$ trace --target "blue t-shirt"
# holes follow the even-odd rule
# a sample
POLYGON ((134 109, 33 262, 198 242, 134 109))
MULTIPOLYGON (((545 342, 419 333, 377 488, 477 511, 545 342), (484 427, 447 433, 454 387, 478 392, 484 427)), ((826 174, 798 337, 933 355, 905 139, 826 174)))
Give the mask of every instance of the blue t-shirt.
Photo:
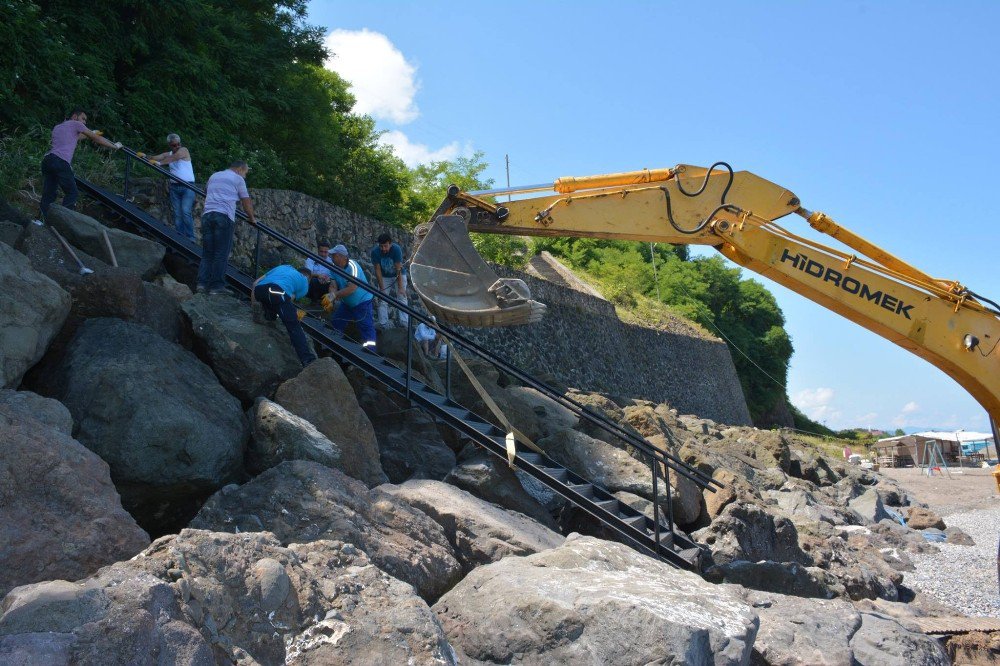
MULTIPOLYGON (((346 305, 352 308, 373 298, 372 293, 366 290, 361 287, 357 287, 351 294, 341 299, 346 305)), ((355 260, 349 260, 348 264, 342 269, 366 284, 368 283, 364 272, 355 260)), ((345 288, 348 284, 352 284, 345 278, 339 274, 334 274, 333 279, 335 282, 338 290, 345 288)))
POLYGON ((379 245, 374 246, 371 252, 371 258, 372 264, 380 266, 383 277, 396 277, 397 273, 395 266, 396 262, 402 264, 403 256, 401 247, 397 243, 392 243, 387 254, 384 255, 379 245))
POLYGON ((266 273, 261 279, 259 284, 272 284, 279 287, 294 300, 305 297, 310 287, 307 278, 295 268, 289 265, 279 265, 266 273))

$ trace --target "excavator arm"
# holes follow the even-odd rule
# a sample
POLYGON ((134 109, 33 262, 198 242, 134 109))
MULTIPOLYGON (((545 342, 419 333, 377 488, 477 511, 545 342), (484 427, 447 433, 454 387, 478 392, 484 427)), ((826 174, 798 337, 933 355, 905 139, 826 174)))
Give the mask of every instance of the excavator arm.
POLYGON ((735 172, 722 162, 706 169, 687 165, 666 169, 561 179, 549 185, 466 194, 453 187, 430 223, 417 228, 417 247, 410 266, 414 287, 429 310, 446 323, 470 326, 500 326, 530 323, 544 316, 545 305, 532 300, 524 281, 500 277, 480 258, 468 236, 469 231, 530 236, 570 236, 712 246, 730 260, 789 288, 923 358, 952 377, 985 407, 994 424, 1000 422, 1000 308, 954 281, 934 278, 841 226, 822 213, 806 210, 792 192, 746 171, 735 172), (811 227, 845 244, 852 252, 845 252, 796 235, 775 221, 792 213, 804 217, 811 227), (496 193, 520 197, 501 205, 491 199, 496 193), (536 197, 540 190, 556 193, 536 197))

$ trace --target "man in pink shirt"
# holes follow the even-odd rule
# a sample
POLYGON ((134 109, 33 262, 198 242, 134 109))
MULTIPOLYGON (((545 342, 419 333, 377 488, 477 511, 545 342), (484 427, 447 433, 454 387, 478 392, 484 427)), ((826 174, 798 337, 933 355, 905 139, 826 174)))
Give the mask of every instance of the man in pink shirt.
POLYGON ((78 140, 88 138, 99 145, 116 150, 122 147, 122 143, 113 143, 86 127, 87 114, 81 109, 74 109, 67 120, 55 126, 52 131, 51 149, 43 158, 41 165, 43 184, 40 207, 43 220, 49 207, 55 200, 60 186, 64 193, 63 206, 72 209, 75 205, 78 195, 74 173, 71 165, 78 140))

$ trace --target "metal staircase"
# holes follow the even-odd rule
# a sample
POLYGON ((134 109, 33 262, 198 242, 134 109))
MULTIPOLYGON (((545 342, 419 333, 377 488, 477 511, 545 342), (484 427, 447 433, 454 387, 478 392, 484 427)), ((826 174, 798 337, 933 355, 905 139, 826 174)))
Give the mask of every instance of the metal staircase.
MULTIPOLYGON (((499 368, 558 402, 582 418, 627 442, 646 459, 652 476, 654 517, 650 518, 616 499, 610 491, 590 482, 543 454, 519 449, 514 460, 516 467, 594 518, 624 541, 640 551, 681 568, 700 571, 703 550, 683 532, 674 527, 671 512, 660 515, 658 494, 661 482, 668 508, 670 497, 669 475, 671 470, 714 492, 719 483, 608 419, 565 396, 468 339, 459 332, 430 321, 424 314, 379 292, 379 296, 410 315, 410 327, 421 321, 439 330, 451 343, 499 368)), ((409 331, 405 369, 400 367, 339 334, 322 319, 308 313, 302 321, 303 328, 316 344, 326 349, 338 360, 351 364, 506 462, 507 454, 504 431, 456 402, 451 395, 449 382, 444 394, 423 383, 412 372, 413 330, 409 331)), ((127 199, 130 162, 138 155, 125 147, 127 157, 125 197, 110 192, 77 176, 77 182, 81 190, 126 220, 142 234, 164 244, 168 250, 193 263, 200 261, 201 248, 152 216, 127 199)), ((226 275, 229 286, 248 298, 257 269, 261 234, 266 235, 305 256, 322 261, 317 255, 266 226, 257 225, 257 246, 251 275, 230 264, 226 275)), ((331 263, 326 266, 363 288, 373 290, 370 286, 352 278, 331 263)), ((169 178, 169 172, 141 160, 141 163, 169 178)), ((184 183, 203 197, 205 193, 195 186, 184 183)))

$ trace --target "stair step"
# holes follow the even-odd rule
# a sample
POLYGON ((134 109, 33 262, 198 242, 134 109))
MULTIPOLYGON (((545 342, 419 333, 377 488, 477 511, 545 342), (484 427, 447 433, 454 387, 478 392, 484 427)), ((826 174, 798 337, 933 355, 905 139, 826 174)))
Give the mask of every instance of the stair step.
POLYGON ((562 468, 544 467, 539 468, 545 473, 557 480, 564 483, 568 481, 568 471, 562 468))
POLYGON ((594 487, 588 483, 582 484, 570 484, 565 487, 587 498, 593 498, 594 494, 594 487))
POLYGON ((616 499, 611 499, 609 500, 598 501, 594 504, 600 507, 613 514, 617 514, 619 506, 619 501, 616 499))
POLYGON ((520 454, 521 458, 530 463, 534 465, 538 465, 542 463, 543 459, 541 455, 535 452, 526 451, 526 452, 520 454))
POLYGON ((638 515, 634 516, 619 516, 621 521, 633 527, 641 530, 645 529, 647 518, 643 515, 638 515))

